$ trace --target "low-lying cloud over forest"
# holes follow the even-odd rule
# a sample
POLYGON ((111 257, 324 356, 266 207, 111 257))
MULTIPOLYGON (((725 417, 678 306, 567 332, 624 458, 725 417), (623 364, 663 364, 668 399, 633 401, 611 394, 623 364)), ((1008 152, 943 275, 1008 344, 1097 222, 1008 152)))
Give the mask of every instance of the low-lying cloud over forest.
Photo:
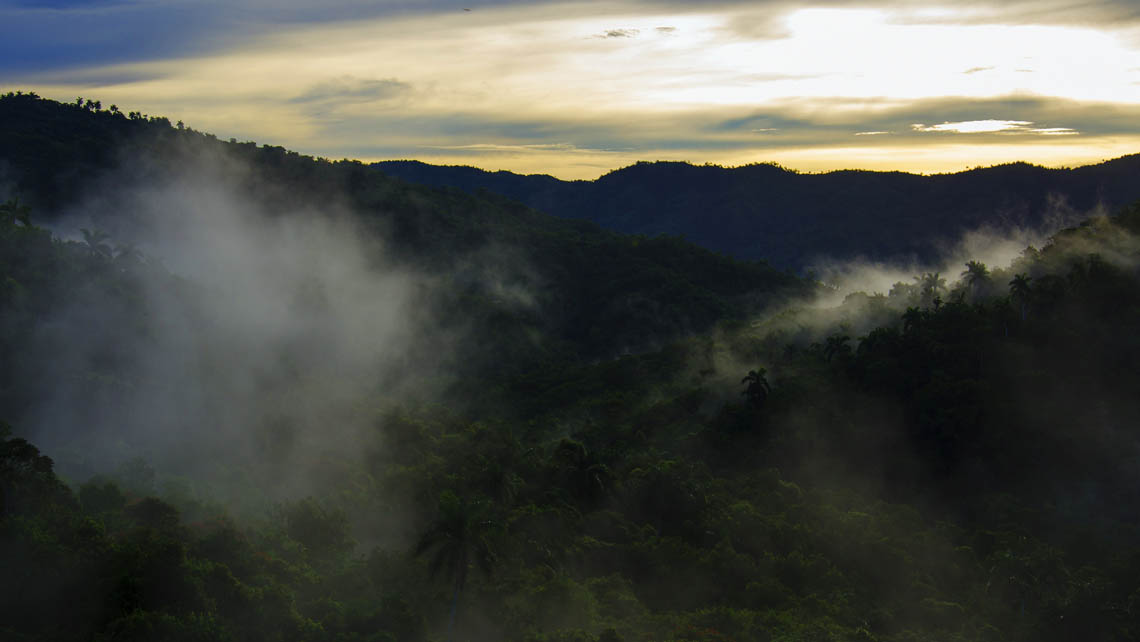
POLYGON ((24 432, 59 459, 65 473, 83 476, 140 456, 163 469, 207 481, 220 470, 242 470, 256 489, 278 497, 303 493, 306 470, 323 454, 350 455, 382 399, 412 391, 433 366, 412 361, 418 342, 431 338, 440 353, 454 349, 434 327, 424 292, 432 287, 434 279, 393 263, 381 242, 337 203, 296 201, 291 208, 270 210, 241 191, 242 178, 253 171, 240 161, 204 149, 180 158, 177 170, 138 184, 112 174, 95 183, 89 199, 76 204, 54 228, 93 254, 112 254, 111 275, 91 281, 48 313, 20 356, 25 368, 44 385, 34 409, 20 423, 24 432), (104 239, 100 222, 115 223, 116 233, 104 239))

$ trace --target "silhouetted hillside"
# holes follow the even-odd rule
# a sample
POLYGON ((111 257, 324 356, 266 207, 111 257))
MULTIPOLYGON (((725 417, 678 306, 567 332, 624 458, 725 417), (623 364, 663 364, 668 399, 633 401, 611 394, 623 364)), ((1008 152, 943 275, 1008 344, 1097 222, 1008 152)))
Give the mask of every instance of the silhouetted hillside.
POLYGON ((627 233, 680 235, 704 247, 746 259, 764 259, 783 267, 806 268, 816 257, 932 260, 965 232, 982 227, 1021 227, 1057 229, 1062 223, 1101 206, 1110 212, 1140 197, 1140 154, 1075 169, 1053 169, 1017 163, 951 174, 924 176, 904 173, 850 170, 805 175, 767 164, 728 168, 671 162, 641 163, 606 174, 595 181, 561 181, 548 176, 527 176, 462 167, 433 166, 415 161, 388 161, 373 165, 387 174, 423 184, 456 187, 471 192, 486 188, 560 217, 592 220, 606 228, 627 233))
MULTIPOLYGON (((375 252, 421 272, 445 276, 451 284, 438 296, 437 313, 456 323, 495 326, 494 341, 485 344, 486 359, 519 366, 496 350, 515 350, 525 336, 539 336, 549 350, 594 357, 659 345, 676 337, 705 330, 720 320, 742 317, 786 295, 804 291, 806 283, 761 263, 739 261, 673 238, 645 241, 604 230, 589 222, 559 219, 495 194, 471 195, 458 190, 426 187, 385 176, 358 162, 315 159, 279 147, 218 139, 161 118, 104 109, 90 101, 63 104, 30 94, 9 94, 0 98, 0 199, 14 197, 31 207, 34 222, 71 225, 62 233, 75 235, 81 225, 109 234, 111 243, 135 242, 141 214, 138 194, 207 173, 207 193, 223 183, 251 206, 271 212, 346 212, 378 246, 375 252), (526 306, 504 309, 500 288, 524 289, 526 306)), ((151 202, 141 209, 163 208, 151 202)))

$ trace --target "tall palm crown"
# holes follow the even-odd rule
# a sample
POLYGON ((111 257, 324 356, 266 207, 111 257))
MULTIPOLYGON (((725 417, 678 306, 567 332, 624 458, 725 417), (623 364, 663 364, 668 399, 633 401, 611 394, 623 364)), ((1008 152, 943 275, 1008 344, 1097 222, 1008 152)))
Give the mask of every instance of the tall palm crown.
POLYGON ((30 207, 19 203, 18 199, 10 199, 0 205, 0 222, 7 224, 19 223, 26 227, 30 227, 30 207))
POLYGON ((580 442, 570 439, 563 439, 556 448, 552 456, 554 464, 561 470, 561 483, 576 500, 588 502, 598 501, 603 497, 610 485, 612 476, 609 468, 580 442))
POLYGON ((1031 291, 1030 283, 1033 279, 1024 273, 1017 273, 1009 283, 1011 297, 1020 304, 1022 321, 1024 321, 1026 317, 1028 301, 1031 291))
POLYGON ((918 283, 920 289, 922 304, 926 307, 933 305, 935 301, 940 300, 942 294, 946 292, 946 280, 937 273, 926 273, 921 276, 916 276, 915 279, 918 283))
POLYGON ((961 277, 965 279, 968 285, 972 288, 976 288, 986 282, 989 277, 989 271, 985 264, 975 260, 971 260, 965 264, 967 269, 961 273, 961 277))
POLYGON ((1027 298, 1031 291, 1030 283, 1033 279, 1024 273, 1017 273, 1009 283, 1011 296, 1017 300, 1023 300, 1027 298))
POLYGON ((466 583, 471 563, 478 565, 485 573, 490 573, 496 558, 490 542, 495 523, 490 519, 490 503, 483 499, 470 500, 462 498, 449 489, 440 495, 438 518, 421 537, 414 550, 416 557, 433 550, 429 568, 433 575, 443 572, 451 576, 454 592, 448 627, 448 640, 453 629, 460 595, 466 583))
POLYGON ((420 538, 413 553, 418 556, 434 550, 430 565, 432 573, 445 572, 451 576, 460 590, 465 584, 470 563, 476 563, 487 572, 492 568, 495 556, 490 544, 490 533, 494 523, 489 518, 489 503, 484 500, 472 500, 462 499, 452 491, 443 491, 439 501, 439 517, 420 538))
POLYGON ((742 384, 747 384, 747 389, 741 393, 747 397, 748 401, 754 405, 759 406, 763 404, 769 396, 771 389, 766 377, 766 369, 762 367, 757 370, 751 370, 741 381, 742 384))
POLYGON ((828 336, 824 350, 824 356, 829 363, 836 356, 846 356, 853 352, 849 343, 851 338, 847 335, 837 335, 828 336))
POLYGON ((99 230, 89 230, 84 228, 80 230, 82 234, 89 253, 93 256, 98 256, 108 258, 112 255, 111 247, 106 242, 109 238, 107 234, 99 230))

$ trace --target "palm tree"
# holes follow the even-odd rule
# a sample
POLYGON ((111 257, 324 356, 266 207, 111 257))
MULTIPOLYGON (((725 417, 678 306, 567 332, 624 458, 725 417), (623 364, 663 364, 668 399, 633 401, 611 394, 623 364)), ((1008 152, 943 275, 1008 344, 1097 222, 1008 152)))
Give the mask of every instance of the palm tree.
POLYGON ((589 502, 594 502, 602 498, 609 488, 612 476, 608 467, 587 449, 583 443, 565 437, 555 449, 552 458, 562 477, 562 486, 569 490, 575 500, 589 502))
POLYGON ((141 251, 132 243, 118 244, 115 249, 114 258, 116 262, 130 264, 142 263, 145 257, 141 251))
POLYGON ((762 406, 770 394, 771 390, 770 386, 766 378, 766 369, 762 367, 757 370, 749 371, 745 378, 742 379, 741 384, 747 383, 747 388, 742 393, 752 405, 758 407, 762 406))
POLYGON ((537 461, 535 448, 525 446, 511 430, 506 428, 480 428, 475 433, 474 451, 469 459, 476 471, 473 475, 477 491, 503 505, 511 505, 520 491, 526 486, 526 475, 533 473, 537 461))
POLYGON ((940 273, 925 273, 924 275, 914 277, 917 282, 920 289, 922 303, 925 307, 936 306, 941 303, 941 294, 946 291, 946 280, 940 276, 940 273))
POLYGON ((111 247, 105 242, 109 239, 108 235, 100 230, 89 230, 81 227, 81 231, 90 256, 95 257, 110 258, 112 254, 111 247))
POLYGON ((835 356, 845 356, 850 354, 852 350, 849 344, 851 337, 846 335, 833 335, 828 337, 824 351, 825 358, 830 363, 835 356))
POLYGON ((417 557, 434 550, 430 563, 430 569, 433 576, 442 571, 451 576, 454 590, 448 625, 447 640, 451 642, 460 595, 466 583, 469 568, 472 563, 477 564, 485 573, 489 573, 496 559, 490 541, 494 523, 489 517, 490 504, 484 500, 466 500, 449 490, 440 495, 438 518, 420 538, 413 553, 417 557))
POLYGON ((0 220, 8 224, 19 223, 26 227, 31 227, 30 214, 31 208, 25 205, 21 205, 17 199, 11 199, 0 205, 0 220))
POLYGON ((909 305, 916 303, 918 286, 915 284, 911 284, 899 281, 892 286, 887 296, 892 299, 899 299, 904 301, 909 305))
POLYGON ((1031 293, 1030 281, 1032 281, 1032 277, 1030 277, 1024 273, 1017 273, 1009 283, 1011 297, 1020 304, 1022 322, 1025 320, 1028 300, 1031 293))
POLYGON ((925 317, 924 313, 918 308, 909 306, 902 316, 904 332, 916 331, 921 325, 925 317))
POLYGON ((970 290, 976 295, 980 289, 986 285, 989 281, 989 271, 985 264, 975 260, 971 260, 965 264, 967 269, 961 273, 961 277, 965 280, 970 290))

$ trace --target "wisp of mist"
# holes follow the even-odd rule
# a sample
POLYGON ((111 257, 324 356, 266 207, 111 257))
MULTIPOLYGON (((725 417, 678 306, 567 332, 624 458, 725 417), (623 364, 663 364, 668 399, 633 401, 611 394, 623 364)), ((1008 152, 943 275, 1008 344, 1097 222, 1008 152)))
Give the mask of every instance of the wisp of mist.
POLYGON ((821 256, 812 263, 811 270, 829 290, 814 302, 814 307, 834 307, 852 293, 887 294, 897 282, 912 283, 915 276, 930 273, 938 273, 952 285, 958 278, 968 260, 979 261, 991 267, 1006 267, 1029 246, 1041 247, 1057 231, 1073 225, 1091 216, 1103 215, 1103 208, 1098 207, 1090 211, 1076 211, 1062 199, 1050 198, 1048 211, 1037 226, 1028 226, 1012 223, 996 223, 965 232, 957 239, 948 239, 940 248, 938 261, 929 262, 892 260, 888 261, 874 261, 863 259, 839 262, 821 256))
POLYGON ((96 183, 97 192, 55 228, 62 235, 106 221, 109 208, 133 225, 114 227, 111 241, 134 244, 155 264, 138 277, 144 318, 132 319, 137 331, 97 324, 99 296, 85 297, 52 313, 50 340, 37 357, 53 375, 54 384, 22 428, 74 478, 106 472, 130 458, 141 457, 161 470, 203 481, 250 484, 271 498, 304 493, 306 466, 323 452, 352 457, 361 432, 375 419, 371 399, 411 377, 406 356, 428 319, 416 296, 431 280, 385 261, 382 241, 361 229, 337 204, 298 203, 292 211, 271 211, 243 192, 240 179, 248 169, 233 159, 203 152, 182 163, 177 172, 143 182, 123 182, 110 177, 96 183), (89 398, 92 381, 81 379, 111 344, 117 356, 117 377, 94 384, 101 392, 95 403, 89 398))

